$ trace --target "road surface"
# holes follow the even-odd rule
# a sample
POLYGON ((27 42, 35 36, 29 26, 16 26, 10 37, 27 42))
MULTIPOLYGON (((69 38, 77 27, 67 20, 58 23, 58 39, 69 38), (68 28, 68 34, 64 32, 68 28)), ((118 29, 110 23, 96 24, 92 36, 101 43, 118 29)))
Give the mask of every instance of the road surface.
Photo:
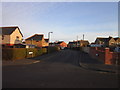
POLYGON ((34 58, 30 59, 33 60, 37 60, 38 62, 30 64, 18 65, 3 66, 3 70, 2 72, 3 78, 2 82, 3 88, 117 88, 118 86, 118 77, 116 73, 107 73, 98 71, 88 70, 90 69, 85 69, 80 66, 80 63, 84 61, 90 63, 90 62, 97 63, 101 63, 98 61, 96 61, 90 58, 89 55, 79 51, 71 50, 61 50, 61 51, 49 54, 44 55, 34 58))

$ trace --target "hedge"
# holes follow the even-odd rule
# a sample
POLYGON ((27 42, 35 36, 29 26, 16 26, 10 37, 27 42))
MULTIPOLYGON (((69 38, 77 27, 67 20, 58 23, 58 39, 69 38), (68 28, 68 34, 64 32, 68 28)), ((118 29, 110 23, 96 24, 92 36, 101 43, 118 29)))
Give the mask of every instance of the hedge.
POLYGON ((14 60, 27 58, 39 56, 43 54, 54 52, 59 50, 58 47, 47 47, 45 48, 2 48, 2 59, 5 60, 14 60), (33 54, 29 54, 29 52, 33 52, 33 54))
POLYGON ((48 51, 47 50, 45 47, 44 49, 42 48, 37 49, 39 48, 3 48, 2 51, 2 59, 5 60, 14 60, 26 58, 38 56, 43 54, 44 53, 48 53, 44 51, 48 51), (29 54, 29 52, 33 52, 33 54, 29 54))
POLYGON ((24 48, 3 48, 2 51, 2 59, 5 60, 10 60, 21 59, 26 57, 26 49, 24 48))

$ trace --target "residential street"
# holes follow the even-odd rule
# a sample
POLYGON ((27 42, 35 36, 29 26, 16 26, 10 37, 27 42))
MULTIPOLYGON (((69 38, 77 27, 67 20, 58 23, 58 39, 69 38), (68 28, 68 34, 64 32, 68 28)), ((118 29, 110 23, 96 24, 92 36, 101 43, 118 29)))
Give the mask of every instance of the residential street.
MULTIPOLYGON (((3 88, 118 88, 118 75, 115 73, 111 73, 107 72, 97 71, 89 69, 86 69, 81 66, 81 63, 90 63, 102 65, 102 63, 93 59, 90 58, 88 54, 79 51, 71 50, 61 50, 61 51, 49 54, 47 54, 34 58, 29 59, 37 62, 36 63, 24 64, 19 64, 21 65, 16 64, 12 65, 3 65, 2 78, 3 79, 2 82, 3 88)), ((26 60, 25 58, 24 60, 26 60)))

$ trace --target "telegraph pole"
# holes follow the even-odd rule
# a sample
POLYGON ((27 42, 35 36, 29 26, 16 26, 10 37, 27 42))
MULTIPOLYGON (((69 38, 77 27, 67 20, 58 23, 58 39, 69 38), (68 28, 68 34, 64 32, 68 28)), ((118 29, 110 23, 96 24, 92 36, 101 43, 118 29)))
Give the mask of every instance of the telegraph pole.
POLYGON ((78 35, 77 37, 77 48, 78 46, 78 35))
POLYGON ((84 39, 84 33, 83 35, 83 41, 84 39))

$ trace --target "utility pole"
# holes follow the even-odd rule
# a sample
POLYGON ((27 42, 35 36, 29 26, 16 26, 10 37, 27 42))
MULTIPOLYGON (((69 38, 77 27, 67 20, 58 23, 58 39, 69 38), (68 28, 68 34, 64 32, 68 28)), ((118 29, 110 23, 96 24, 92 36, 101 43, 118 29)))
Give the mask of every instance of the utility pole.
POLYGON ((83 41, 84 39, 84 33, 83 35, 83 41))
POLYGON ((77 37, 77 48, 78 46, 78 35, 77 37))

